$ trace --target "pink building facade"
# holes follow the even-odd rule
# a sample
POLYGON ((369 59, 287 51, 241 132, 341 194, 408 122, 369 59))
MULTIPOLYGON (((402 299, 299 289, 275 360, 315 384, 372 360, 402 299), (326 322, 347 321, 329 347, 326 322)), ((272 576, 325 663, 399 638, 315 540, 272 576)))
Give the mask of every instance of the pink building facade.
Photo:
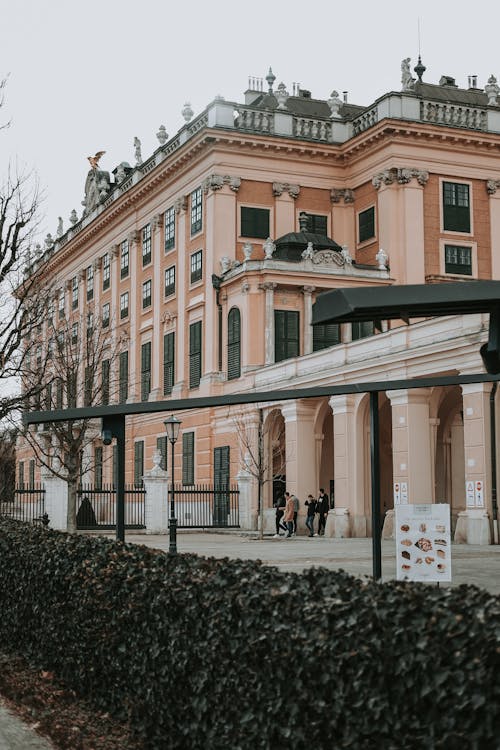
MULTIPOLYGON (((135 168, 124 162, 111 172, 91 170, 87 179, 84 215, 54 243, 48 242, 43 260, 56 289, 54 304, 66 314, 107 318, 119 356, 110 373, 110 402, 156 400, 305 386, 483 371, 478 347, 487 337, 488 317, 479 315, 386 324, 381 334, 366 324, 312 327, 312 306, 319 293, 338 287, 500 279, 500 103, 491 89, 461 88, 445 75, 437 85, 403 77, 401 90, 389 92, 366 108, 340 100, 335 91, 326 102, 295 86, 292 96, 269 75, 264 83, 253 79, 242 104, 217 98, 196 118, 186 106, 184 127, 168 141, 160 131, 158 149, 143 161, 138 147, 135 168)), ((361 395, 257 405, 238 409, 215 409, 182 413, 182 433, 175 452, 184 485, 246 478, 249 488, 241 514, 245 528, 257 527, 258 492, 251 465, 260 428, 265 438, 264 524, 273 529, 273 499, 285 486, 302 500, 325 486, 336 504, 328 519, 327 535, 370 536, 369 397, 361 395)), ((450 502, 456 538, 463 542, 490 543, 493 530, 490 383, 457 387, 387 392, 380 397, 382 508, 390 534, 395 484, 405 484, 409 502, 450 502), (468 482, 482 482, 483 497, 467 496, 468 482)), ((164 416, 141 416, 127 419, 127 481, 136 481, 151 468, 154 450, 165 452, 164 416)), ((87 482, 95 479, 94 453, 98 449, 100 481, 113 481, 112 448, 101 445, 98 429, 88 448, 87 482)), ((18 445, 19 474, 40 476, 27 447, 18 445)))

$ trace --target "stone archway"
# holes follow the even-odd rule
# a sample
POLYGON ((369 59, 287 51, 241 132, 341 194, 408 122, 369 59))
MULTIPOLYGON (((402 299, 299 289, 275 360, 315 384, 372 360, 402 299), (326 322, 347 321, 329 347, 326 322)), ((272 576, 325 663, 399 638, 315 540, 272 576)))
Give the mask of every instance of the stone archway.
POLYGON ((435 477, 435 496, 436 502, 449 503, 451 510, 452 532, 454 531, 459 513, 465 509, 465 461, 462 394, 459 386, 444 390, 437 413, 438 422, 436 448, 435 477))
POLYGON ((317 444, 317 485, 315 492, 321 487, 325 489, 330 499, 330 504, 333 508, 335 495, 334 476, 334 434, 333 413, 327 401, 321 403, 317 416, 315 429, 315 433, 317 444))
MULTIPOLYGON (((392 428, 392 412, 391 403, 386 394, 381 392, 379 396, 379 436, 380 444, 379 449, 380 471, 380 512, 381 524, 383 525, 386 513, 394 509, 393 479, 392 428)), ((372 517, 370 438, 370 421, 369 394, 364 397, 362 404, 363 436, 363 484, 364 512, 366 517, 367 537, 372 535, 371 522, 372 517)))

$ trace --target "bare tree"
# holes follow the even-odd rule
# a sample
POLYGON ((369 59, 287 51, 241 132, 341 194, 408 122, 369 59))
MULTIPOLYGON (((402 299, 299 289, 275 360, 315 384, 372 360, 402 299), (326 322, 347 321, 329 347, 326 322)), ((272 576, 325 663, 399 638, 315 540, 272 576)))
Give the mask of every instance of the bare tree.
POLYGON ((256 481, 258 489, 258 522, 259 538, 263 539, 264 520, 263 516, 264 506, 264 489, 266 484, 272 483, 283 476, 286 470, 286 459, 284 423, 282 419, 273 420, 268 418, 264 423, 262 408, 259 408, 257 424, 249 412, 239 411, 231 413, 231 418, 237 435, 241 461, 245 468, 256 481))
POLYGON ((15 480, 16 442, 16 431, 12 429, 4 429, 0 435, 0 502, 6 502, 14 499, 15 480))
MULTIPOLYGON (((45 330, 45 345, 48 367, 40 369, 40 358, 44 357, 40 343, 35 346, 35 358, 30 358, 31 376, 34 380, 38 378, 39 394, 35 399, 34 408, 47 410, 106 404, 114 399, 114 382, 111 376, 117 356, 109 321, 95 320, 92 310, 85 315, 76 314, 55 322, 55 312, 52 306, 45 330)), ((24 437, 41 465, 68 484, 67 531, 76 532, 77 493, 82 474, 92 468, 92 456, 86 455, 86 449, 94 443, 99 433, 99 425, 95 419, 74 419, 61 422, 48 422, 41 426, 28 428, 24 431, 24 437)))

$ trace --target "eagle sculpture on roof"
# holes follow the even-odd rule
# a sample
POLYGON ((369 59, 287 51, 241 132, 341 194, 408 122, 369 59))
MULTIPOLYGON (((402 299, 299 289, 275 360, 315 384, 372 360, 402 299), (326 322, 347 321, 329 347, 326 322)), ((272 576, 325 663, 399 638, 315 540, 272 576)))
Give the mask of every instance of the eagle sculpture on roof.
POLYGON ((106 152, 107 151, 99 151, 93 156, 88 156, 87 158, 90 164, 92 169, 95 170, 98 168, 98 163, 100 159, 106 152))

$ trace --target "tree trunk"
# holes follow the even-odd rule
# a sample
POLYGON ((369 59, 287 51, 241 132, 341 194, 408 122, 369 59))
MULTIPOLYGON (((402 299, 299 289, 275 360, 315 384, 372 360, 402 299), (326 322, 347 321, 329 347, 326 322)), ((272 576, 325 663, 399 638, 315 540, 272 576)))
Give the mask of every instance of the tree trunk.
POLYGON ((68 491, 67 520, 67 529, 68 533, 76 533, 77 527, 76 521, 77 511, 77 499, 78 477, 68 477, 68 483, 67 481, 68 491))

